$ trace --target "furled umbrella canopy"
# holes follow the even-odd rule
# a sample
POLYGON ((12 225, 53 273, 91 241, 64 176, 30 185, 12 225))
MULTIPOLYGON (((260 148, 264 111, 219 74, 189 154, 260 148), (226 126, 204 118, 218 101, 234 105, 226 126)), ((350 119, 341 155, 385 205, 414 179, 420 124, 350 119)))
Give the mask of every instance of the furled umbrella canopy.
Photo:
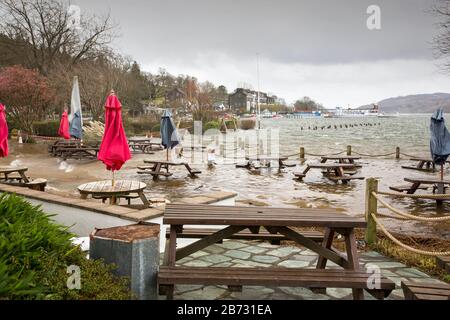
POLYGON ((113 171, 120 170, 122 166, 127 160, 131 159, 131 155, 126 136, 123 126, 121 112, 121 104, 119 100, 112 90, 111 93, 107 99, 105 105, 105 129, 98 156, 98 159, 102 161, 106 165, 107 169, 113 171))
POLYGON ((61 118, 60 126, 58 131, 58 135, 62 137, 67 140, 70 139, 69 126, 68 115, 67 111, 64 111, 61 118))
POLYGON ((446 161, 450 154, 450 134, 448 130, 445 125, 445 121, 443 115, 443 109, 439 109, 435 111, 431 118, 430 130, 431 134, 430 147, 432 157, 435 164, 440 165, 444 165, 446 161))
POLYGON ((82 139, 82 131, 83 125, 81 105, 80 95, 79 90, 78 77, 75 76, 73 80, 72 94, 71 99, 71 106, 70 104, 71 112, 69 118, 70 126, 69 131, 71 136, 78 139, 82 139))
POLYGON ((161 143, 167 150, 167 160, 168 158, 168 150, 173 148, 180 143, 175 124, 174 123, 170 111, 166 109, 163 114, 162 116, 160 125, 161 143))
POLYGON ((5 108, 0 102, 0 157, 4 157, 8 156, 8 126, 6 120, 5 108))

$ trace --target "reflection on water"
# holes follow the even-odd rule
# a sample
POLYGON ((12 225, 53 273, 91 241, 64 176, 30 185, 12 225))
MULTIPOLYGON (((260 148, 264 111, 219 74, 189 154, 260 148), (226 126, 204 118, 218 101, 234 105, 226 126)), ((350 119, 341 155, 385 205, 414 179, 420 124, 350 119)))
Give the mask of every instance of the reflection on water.
MULTIPOLYGON (((293 180, 293 173, 304 169, 304 164, 294 157, 289 160, 298 163, 296 167, 283 169, 280 173, 277 168, 252 171, 236 167, 233 161, 210 168, 205 165, 193 164, 203 172, 197 180, 189 178, 184 167, 173 168, 174 175, 168 179, 162 178, 157 182, 153 181, 150 176, 136 174, 136 167, 143 164, 143 159, 160 159, 166 156, 164 151, 152 155, 135 154, 117 175, 117 179, 125 178, 139 180, 147 183, 148 187, 146 192, 148 197, 164 197, 170 200, 207 192, 224 190, 238 193, 238 199, 243 204, 252 202, 281 207, 307 207, 322 208, 333 207, 353 215, 360 215, 364 214, 365 182, 357 180, 347 185, 336 184, 327 179, 319 170, 311 170, 302 183, 293 180)), ((403 153, 419 156, 429 156, 429 116, 407 116, 398 118, 315 119, 293 120, 263 120, 263 128, 279 128, 280 155, 298 153, 300 145, 305 147, 307 153, 327 154, 345 150, 347 145, 352 145, 353 149, 361 153, 373 154, 390 153, 395 151, 395 147, 400 146, 403 153), (307 129, 318 125, 318 130, 307 129)), ((49 179, 49 186, 75 195, 78 184, 109 178, 110 174, 101 163, 94 161, 82 161, 68 160, 65 169, 59 170, 61 164, 54 158, 48 156, 46 148, 41 145, 18 145, 11 142, 11 155, 6 159, 0 159, 0 164, 9 164, 17 159, 30 168, 30 176, 35 177, 44 177, 49 179)), ((364 158, 360 162, 363 166, 357 176, 380 177, 379 190, 388 190, 389 186, 405 184, 404 177, 437 177, 438 173, 425 173, 401 169, 401 165, 409 163, 408 157, 402 156, 401 160, 377 158, 364 158)), ((450 239, 449 223, 422 223, 397 221, 388 219, 384 222, 395 231, 406 231, 413 234, 426 234, 450 239)), ((411 213, 436 216, 436 205, 434 201, 413 199, 386 199, 397 208, 411 213)), ((446 202, 440 210, 439 214, 450 213, 450 203, 446 202)), ((191 160, 191 150, 184 150, 184 160, 191 160)), ((318 161, 317 157, 307 157, 306 163, 318 161)), ((449 175, 450 171, 447 167, 445 173, 449 175)))

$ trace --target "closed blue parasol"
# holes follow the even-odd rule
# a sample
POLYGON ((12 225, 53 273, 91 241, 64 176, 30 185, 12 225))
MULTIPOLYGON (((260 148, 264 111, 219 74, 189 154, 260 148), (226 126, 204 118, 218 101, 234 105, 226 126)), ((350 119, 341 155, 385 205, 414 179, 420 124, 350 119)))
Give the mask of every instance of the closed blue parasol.
POLYGON ((172 115, 169 110, 166 109, 163 114, 161 119, 160 128, 161 140, 162 140, 161 144, 167 149, 167 161, 168 159, 168 155, 169 149, 171 149, 180 143, 179 136, 178 138, 177 130, 172 118, 172 115))
POLYGON ((434 163, 441 166, 441 179, 443 179, 443 167, 446 161, 450 154, 450 134, 448 130, 445 125, 445 121, 443 115, 443 109, 439 109, 434 112, 431 118, 430 131, 431 132, 430 149, 431 153, 434 163))
POLYGON ((71 136, 81 140, 83 132, 82 133, 83 124, 81 104, 79 89, 78 77, 76 75, 73 80, 72 94, 71 99, 71 107, 70 105, 71 112, 69 116, 69 120, 70 124, 69 132, 71 136))

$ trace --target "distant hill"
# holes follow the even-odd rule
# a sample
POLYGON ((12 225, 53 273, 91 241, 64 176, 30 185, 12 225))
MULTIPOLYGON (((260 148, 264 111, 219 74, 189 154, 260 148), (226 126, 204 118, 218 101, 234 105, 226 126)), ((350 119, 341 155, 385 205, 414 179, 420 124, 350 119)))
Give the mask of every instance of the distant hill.
MULTIPOLYGON (((450 94, 446 93, 434 93, 432 94, 423 94, 403 96, 399 97, 386 99, 378 102, 379 107, 382 112, 389 113, 431 113, 437 109, 437 108, 442 107, 445 112, 450 112, 450 94)), ((372 108, 373 105, 366 105, 358 108, 359 109, 363 109, 372 108)))

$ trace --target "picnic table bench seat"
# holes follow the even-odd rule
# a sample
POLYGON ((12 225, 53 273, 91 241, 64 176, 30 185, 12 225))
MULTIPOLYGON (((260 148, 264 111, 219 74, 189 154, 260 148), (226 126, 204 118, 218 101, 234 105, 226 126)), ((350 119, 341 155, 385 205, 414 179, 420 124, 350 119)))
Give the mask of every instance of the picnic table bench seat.
POLYGON ((444 270, 448 273, 450 274, 450 256, 440 256, 436 257, 436 262, 437 266, 444 270))
POLYGON ((173 175, 173 173, 160 171, 158 172, 151 170, 140 170, 136 172, 139 174, 149 174, 153 176, 162 176, 169 177, 173 175))
POLYGON ((450 285, 446 284, 432 283, 425 283, 411 282, 405 281, 400 283, 405 296, 405 300, 450 300, 450 285))
POLYGON ((227 268, 211 267, 204 267, 160 266, 158 277, 158 281, 160 293, 165 294, 167 286, 171 286, 179 284, 202 285, 226 285, 231 287, 250 286, 267 286, 304 287, 315 288, 319 287, 328 288, 341 288, 364 289, 378 299, 385 299, 395 288, 395 283, 386 278, 382 277, 380 281, 380 289, 369 289, 368 286, 370 274, 364 271, 348 270, 321 269, 287 268, 272 267, 264 268, 241 268, 231 267, 227 268))
POLYGON ((364 180, 365 178, 366 177, 357 176, 346 175, 342 176, 328 176, 327 178, 333 181, 342 181, 359 180, 364 180))
MULTIPOLYGON (((412 185, 410 184, 407 185, 393 186, 388 187, 392 190, 394 191, 401 192, 408 192, 413 190, 412 185)), ((428 188, 429 187, 421 186, 416 189, 423 190, 427 190, 428 188)))
MULTIPOLYGON (((260 240, 269 241, 273 244, 279 245, 280 241, 291 240, 288 238, 280 234, 273 234, 264 229, 260 229, 258 233, 254 233, 249 230, 248 228, 228 237, 228 239, 247 240, 260 240)), ((208 228, 188 228, 184 227, 180 232, 177 232, 177 237, 182 238, 194 239, 198 239, 206 237, 218 231, 218 229, 208 228)), ((306 237, 317 242, 322 242, 324 237, 324 233, 317 231, 302 231, 301 234, 306 237)), ((168 240, 170 236, 170 232, 169 228, 166 232, 166 237, 168 240)), ((221 243, 222 241, 218 242, 221 243)))
POLYGON ((20 179, 17 177, 16 181, 6 181, 2 183, 4 183, 13 186, 22 187, 26 187, 33 190, 41 191, 45 191, 45 188, 47 184, 47 180, 42 178, 38 178, 34 179, 29 178, 29 182, 24 182, 20 179))

